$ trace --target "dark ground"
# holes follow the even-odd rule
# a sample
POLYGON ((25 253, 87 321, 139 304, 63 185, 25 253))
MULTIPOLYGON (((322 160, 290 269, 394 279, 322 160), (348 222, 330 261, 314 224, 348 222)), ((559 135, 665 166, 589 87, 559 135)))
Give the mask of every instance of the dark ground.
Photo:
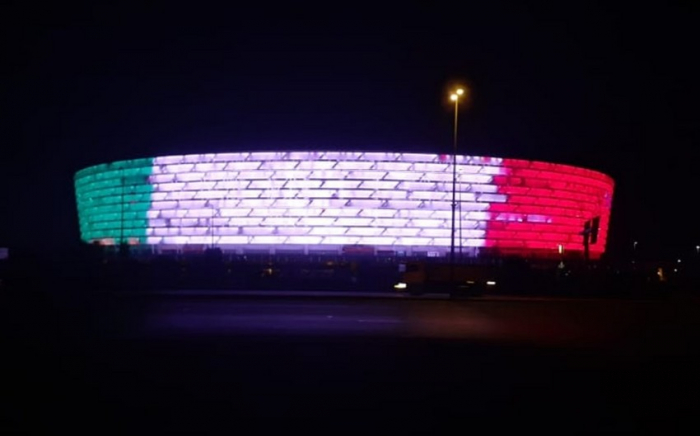
POLYGON ((85 429, 92 433, 211 432, 275 433, 320 432, 326 433, 431 432, 544 432, 560 434, 619 432, 666 434, 697 434, 698 348, 700 333, 700 306, 691 299, 642 301, 618 300, 461 301, 392 299, 274 297, 98 296, 86 297, 66 292, 60 297, 28 291, 20 296, 10 293, 3 294, 3 428, 7 431, 54 432, 85 429))

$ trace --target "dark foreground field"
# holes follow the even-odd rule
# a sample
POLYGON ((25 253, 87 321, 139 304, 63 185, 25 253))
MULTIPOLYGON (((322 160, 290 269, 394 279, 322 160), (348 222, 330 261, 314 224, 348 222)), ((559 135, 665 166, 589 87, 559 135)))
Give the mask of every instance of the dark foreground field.
POLYGON ((43 293, 27 291, 22 296, 11 292, 2 298, 3 430, 52 432, 83 429, 94 433, 197 432, 308 432, 339 433, 414 432, 533 431, 563 434, 609 431, 660 434, 695 433, 697 426, 700 311, 694 300, 564 300, 542 299, 453 301, 338 297, 331 298, 244 296, 89 296, 68 292, 43 293))

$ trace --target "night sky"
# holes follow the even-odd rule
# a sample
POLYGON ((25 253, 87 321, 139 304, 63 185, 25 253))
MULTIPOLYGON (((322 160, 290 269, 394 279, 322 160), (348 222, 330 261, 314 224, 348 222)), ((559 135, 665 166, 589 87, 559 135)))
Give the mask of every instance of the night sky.
POLYGON ((551 10, 490 1, 453 10, 445 6, 421 6, 408 2, 397 9, 381 8, 375 4, 327 2, 324 7, 306 7, 296 2, 243 4, 233 1, 225 9, 205 7, 203 3, 146 5, 115 2, 112 6, 64 3, 4 6, 0 14, 3 57, 0 86, 0 245, 52 251, 76 245, 79 239, 72 180, 73 172, 86 166, 121 159, 183 153, 301 149, 335 149, 450 152, 452 121, 446 86, 458 79, 472 86, 471 100, 460 121, 459 151, 468 154, 534 159, 585 166, 608 173, 617 181, 609 251, 620 256, 628 254, 635 239, 649 256, 660 257, 692 252, 700 241, 697 213, 697 182, 698 113, 695 27, 698 15, 689 7, 658 5, 648 9, 643 2, 598 7, 583 1, 551 10))

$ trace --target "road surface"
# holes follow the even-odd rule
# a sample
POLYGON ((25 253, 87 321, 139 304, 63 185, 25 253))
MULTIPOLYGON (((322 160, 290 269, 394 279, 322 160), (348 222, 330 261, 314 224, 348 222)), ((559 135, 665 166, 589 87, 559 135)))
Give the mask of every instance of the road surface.
POLYGON ((541 300, 462 301, 360 298, 160 295, 41 301, 5 311, 5 360, 9 362, 5 391, 11 405, 3 411, 8 430, 85 429, 130 433, 147 431, 304 432, 342 433, 424 431, 536 431, 560 434, 610 432, 675 433, 696 428, 700 332, 698 304, 691 301, 541 300))

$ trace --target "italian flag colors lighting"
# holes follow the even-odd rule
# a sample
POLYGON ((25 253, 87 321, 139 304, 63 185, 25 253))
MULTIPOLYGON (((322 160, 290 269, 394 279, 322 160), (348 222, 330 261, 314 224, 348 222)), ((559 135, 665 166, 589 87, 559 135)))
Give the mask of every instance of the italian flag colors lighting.
MULTIPOLYGON (((453 155, 325 151, 321 152, 262 152, 184 155, 122 161, 85 168, 74 176, 81 235, 83 241, 110 244, 121 242, 164 246, 213 245, 224 247, 337 246, 368 245, 396 250, 409 249, 444 253, 450 249, 452 227, 453 155)), ((566 250, 583 251, 581 232, 586 220, 600 216, 598 242, 590 247, 591 257, 598 257, 605 250, 614 184, 609 176, 592 170, 554 163, 472 156, 456 156, 456 205, 455 241, 470 254, 486 247, 517 254, 557 251, 560 244, 566 250)))

